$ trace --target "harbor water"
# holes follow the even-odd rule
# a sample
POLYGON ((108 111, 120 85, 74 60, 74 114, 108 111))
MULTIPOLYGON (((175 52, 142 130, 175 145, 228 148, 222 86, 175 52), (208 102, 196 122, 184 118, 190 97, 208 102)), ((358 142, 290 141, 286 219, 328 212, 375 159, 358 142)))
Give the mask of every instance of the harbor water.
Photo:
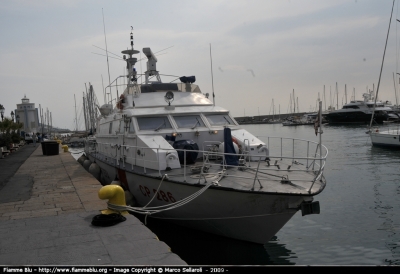
MULTIPOLYGON (((400 265, 400 150, 372 147, 369 137, 366 133, 367 125, 338 126, 327 125, 323 127, 322 143, 330 150, 324 174, 327 181, 326 189, 313 200, 320 202, 321 214, 302 216, 300 211, 265 245, 254 244, 222 237, 177 226, 170 223, 148 218, 147 225, 159 238, 170 246, 171 250, 190 265, 356 265, 400 265)), ((319 141, 312 126, 307 125, 301 126, 286 127, 279 124, 262 124, 260 125, 244 125, 245 129, 257 136, 279 136, 319 141)))

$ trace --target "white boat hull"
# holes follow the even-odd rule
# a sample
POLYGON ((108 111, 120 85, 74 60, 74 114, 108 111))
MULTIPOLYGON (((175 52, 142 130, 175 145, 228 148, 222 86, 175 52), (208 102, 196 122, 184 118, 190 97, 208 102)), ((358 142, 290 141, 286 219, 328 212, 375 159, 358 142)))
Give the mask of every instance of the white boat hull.
POLYGON ((382 146, 400 148, 400 132, 397 130, 389 130, 385 131, 373 130, 370 134, 372 144, 375 146, 382 146))
MULTIPOLYGON (((183 206, 148 216, 155 218, 167 220, 183 226, 231 238, 262 244, 267 243, 293 216, 299 209, 302 202, 312 200, 312 196, 280 194, 275 194, 260 192, 239 191, 230 189, 215 187, 210 187, 201 195, 183 206)), ((142 207, 146 205, 150 207, 163 206, 185 198, 200 190, 205 185, 191 185, 164 180, 161 184, 161 179, 120 170, 119 171, 125 174, 126 184, 121 184, 133 194, 135 201, 135 206, 142 207), (153 198, 154 194, 158 188, 160 194, 153 198), (152 198, 152 202, 148 205, 152 198)), ((109 179, 108 183, 118 174, 118 169, 97 159, 96 162, 109 179)), ((94 160, 89 154, 89 159, 94 160)))

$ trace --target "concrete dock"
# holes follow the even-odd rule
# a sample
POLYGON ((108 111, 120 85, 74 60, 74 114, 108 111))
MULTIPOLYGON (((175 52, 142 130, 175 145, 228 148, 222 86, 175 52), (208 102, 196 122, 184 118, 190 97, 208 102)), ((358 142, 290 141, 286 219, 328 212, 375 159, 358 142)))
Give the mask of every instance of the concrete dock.
POLYGON ((40 144, 35 147, 31 144, 24 146, 0 161, 0 265, 14 266, 29 265, 155 265, 188 265, 180 257, 172 252, 169 247, 135 217, 131 215, 126 215, 126 221, 110 227, 97 227, 91 225, 92 218, 107 207, 106 201, 98 199, 98 190, 103 186, 89 173, 67 152, 60 151, 58 155, 44 156, 40 144))

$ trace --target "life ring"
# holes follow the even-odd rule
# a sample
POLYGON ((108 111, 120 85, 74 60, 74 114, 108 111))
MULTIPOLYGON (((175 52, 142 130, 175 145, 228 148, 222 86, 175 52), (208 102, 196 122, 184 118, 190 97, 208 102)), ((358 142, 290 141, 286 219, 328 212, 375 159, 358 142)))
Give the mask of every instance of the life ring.
POLYGON ((117 103, 117 108, 122 110, 123 108, 123 103, 125 102, 125 98, 123 94, 121 94, 119 101, 117 103))

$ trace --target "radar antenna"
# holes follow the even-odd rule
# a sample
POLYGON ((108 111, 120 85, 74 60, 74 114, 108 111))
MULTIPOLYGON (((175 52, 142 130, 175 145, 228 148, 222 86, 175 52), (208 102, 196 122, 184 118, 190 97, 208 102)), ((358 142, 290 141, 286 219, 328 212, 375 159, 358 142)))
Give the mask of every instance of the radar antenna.
POLYGON ((131 48, 132 49, 128 49, 121 52, 123 54, 125 54, 129 56, 128 58, 124 55, 123 58, 127 63, 127 77, 129 80, 128 79, 129 84, 131 82, 136 83, 137 81, 137 73, 135 68, 134 67, 137 61, 137 58, 131 57, 134 56, 132 55, 140 52, 136 50, 134 50, 133 44, 134 46, 133 33, 133 27, 131 26, 130 40, 131 48))

